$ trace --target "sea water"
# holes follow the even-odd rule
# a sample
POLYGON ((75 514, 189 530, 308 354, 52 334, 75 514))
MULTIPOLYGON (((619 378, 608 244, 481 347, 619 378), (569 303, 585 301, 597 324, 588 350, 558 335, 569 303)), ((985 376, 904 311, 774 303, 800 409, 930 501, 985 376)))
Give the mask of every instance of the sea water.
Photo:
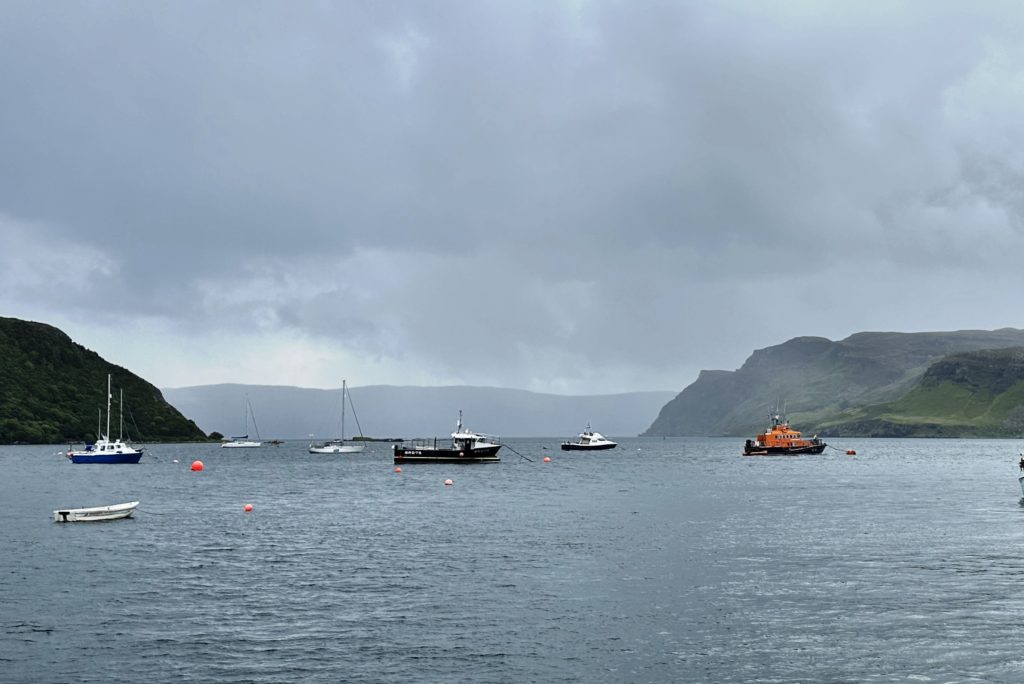
POLYGON ((1024 681, 1024 509, 1017 480, 1020 443, 1008 440, 846 440, 817 457, 741 457, 742 439, 632 439, 611 452, 559 452, 557 439, 511 440, 500 464, 406 466, 396 474, 387 444, 371 444, 363 454, 310 455, 304 443, 231 451, 212 445, 152 445, 139 465, 74 465, 56 447, 0 447, 0 680, 13 682, 188 681, 247 682, 661 682, 1024 681), (53 523, 53 509, 118 503, 141 500, 135 518, 107 523, 53 523), (195 458, 205 463, 202 473, 188 469, 195 458))

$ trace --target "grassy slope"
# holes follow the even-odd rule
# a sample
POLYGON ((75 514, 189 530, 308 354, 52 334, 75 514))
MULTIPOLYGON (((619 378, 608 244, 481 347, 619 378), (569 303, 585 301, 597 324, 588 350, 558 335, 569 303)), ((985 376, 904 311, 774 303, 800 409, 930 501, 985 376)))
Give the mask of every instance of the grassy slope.
POLYGON ((1012 348, 950 355, 934 364, 916 387, 897 400, 863 407, 847 412, 820 426, 821 431, 828 434, 866 434, 880 436, 978 436, 1009 437, 1019 435, 1024 429, 1024 349, 1012 348))
POLYGON ((165 402, 158 389, 125 369, 108 363, 96 354, 75 343, 61 331, 48 325, 9 318, 0 318, 0 443, 63 443, 94 439, 97 425, 97 408, 105 408, 107 373, 113 378, 114 410, 111 420, 112 436, 118 436, 117 405, 120 388, 124 391, 126 434, 148 441, 201 440, 206 437, 198 427, 165 402))

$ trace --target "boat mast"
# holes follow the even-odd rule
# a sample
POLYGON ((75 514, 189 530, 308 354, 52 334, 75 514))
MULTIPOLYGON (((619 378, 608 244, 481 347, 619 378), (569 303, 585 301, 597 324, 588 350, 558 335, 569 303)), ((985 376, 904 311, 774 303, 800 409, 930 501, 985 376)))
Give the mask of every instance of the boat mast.
POLYGON ((123 436, 123 387, 119 391, 120 414, 119 419, 119 441, 121 441, 123 436))
POLYGON ((343 379, 342 397, 342 401, 341 430, 341 439, 344 443, 345 435, 345 408, 347 388, 347 381, 343 379))
POLYGON ((106 433, 104 438, 109 440, 110 430, 110 417, 111 389, 111 376, 112 375, 108 374, 108 380, 107 403, 107 416, 106 433))
MULTIPOLYGON (((255 416, 255 414, 252 408, 251 403, 248 398, 248 395, 246 395, 246 403, 248 408, 248 412, 252 415, 254 426, 258 441, 262 440, 258 429, 258 425, 255 416)), ((246 433, 247 431, 247 424, 246 426, 246 433)))

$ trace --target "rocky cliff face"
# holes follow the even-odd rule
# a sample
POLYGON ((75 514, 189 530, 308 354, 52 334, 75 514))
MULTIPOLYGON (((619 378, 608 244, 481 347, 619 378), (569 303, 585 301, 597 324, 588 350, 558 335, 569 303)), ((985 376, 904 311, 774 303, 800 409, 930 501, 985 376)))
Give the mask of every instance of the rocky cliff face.
POLYGON ((920 333, 863 332, 837 342, 818 337, 794 338, 782 344, 755 351, 737 371, 703 371, 697 380, 663 407, 658 417, 644 434, 655 436, 713 435, 748 436, 763 426, 770 411, 783 408, 796 426, 805 432, 822 431, 838 424, 840 416, 865 407, 897 399, 915 387, 932 363, 951 353, 964 352, 1024 345, 1024 330, 1006 328, 994 331, 965 331, 920 333))

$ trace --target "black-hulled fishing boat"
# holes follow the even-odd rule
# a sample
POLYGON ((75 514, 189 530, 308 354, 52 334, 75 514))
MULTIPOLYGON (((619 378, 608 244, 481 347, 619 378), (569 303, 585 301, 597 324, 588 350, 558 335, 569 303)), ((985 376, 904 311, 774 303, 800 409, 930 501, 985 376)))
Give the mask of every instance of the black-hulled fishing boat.
POLYGON ((393 445, 394 464, 421 463, 496 463, 501 461, 498 455, 501 445, 496 437, 470 431, 462 425, 462 413, 460 409, 456 430, 451 435, 450 441, 434 439, 417 439, 393 445))

